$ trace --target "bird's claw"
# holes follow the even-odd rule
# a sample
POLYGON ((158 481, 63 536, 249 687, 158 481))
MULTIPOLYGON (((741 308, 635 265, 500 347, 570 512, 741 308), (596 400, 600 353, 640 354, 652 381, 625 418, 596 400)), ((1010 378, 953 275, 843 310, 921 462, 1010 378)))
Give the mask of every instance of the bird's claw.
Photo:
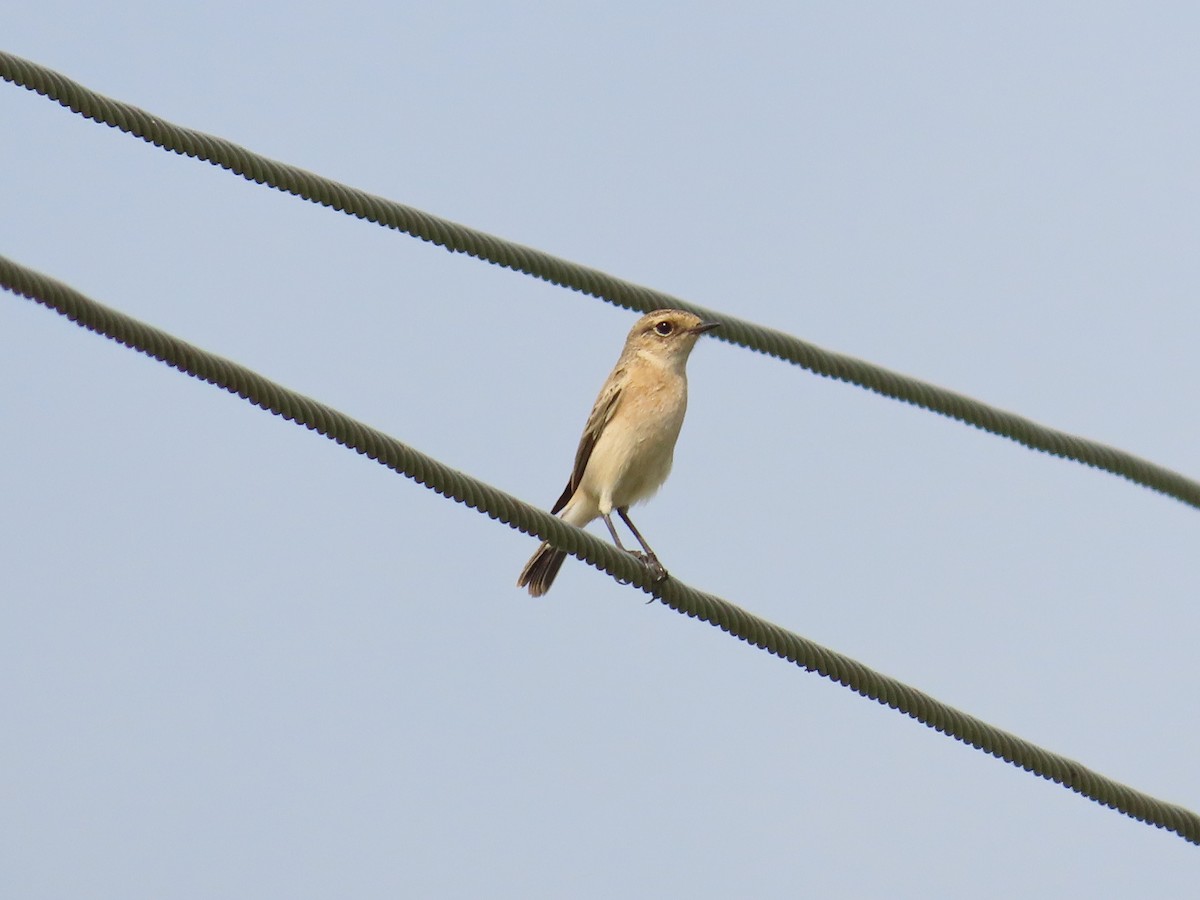
POLYGON ((635 550, 629 550, 628 553, 646 566, 650 571, 653 577, 654 583, 660 583, 668 578, 668 572, 659 561, 655 555, 635 550))

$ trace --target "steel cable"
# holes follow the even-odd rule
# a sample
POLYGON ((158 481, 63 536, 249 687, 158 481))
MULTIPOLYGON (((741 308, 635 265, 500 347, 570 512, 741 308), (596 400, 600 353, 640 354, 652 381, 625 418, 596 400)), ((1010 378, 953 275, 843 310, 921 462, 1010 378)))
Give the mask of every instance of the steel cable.
POLYGON ((258 183, 405 233, 431 243, 644 313, 662 307, 683 308, 724 325, 715 337, 796 364, 822 376, 845 381, 886 396, 944 415, 1034 449, 1108 471, 1200 509, 1200 482, 1122 450, 1046 426, 963 395, 843 354, 833 352, 790 336, 551 255, 417 210, 259 155, 226 140, 172 124, 134 106, 107 98, 52 70, 0 50, 0 77, 53 100, 90 120, 106 124, 165 149, 202 160, 258 183))
POLYGON ((956 739, 1136 819, 1172 831, 1192 843, 1200 845, 1200 816, 1182 807, 1156 799, 946 705, 913 688, 758 617, 729 602, 671 579, 656 586, 642 565, 605 542, 464 473, 455 470, 389 436, 316 401, 289 390, 249 370, 94 301, 66 285, 0 256, 0 286, 52 309, 81 326, 141 352, 348 447, 429 488, 524 533, 547 540, 598 569, 645 591, 676 611, 711 624, 752 645, 823 676, 956 739))

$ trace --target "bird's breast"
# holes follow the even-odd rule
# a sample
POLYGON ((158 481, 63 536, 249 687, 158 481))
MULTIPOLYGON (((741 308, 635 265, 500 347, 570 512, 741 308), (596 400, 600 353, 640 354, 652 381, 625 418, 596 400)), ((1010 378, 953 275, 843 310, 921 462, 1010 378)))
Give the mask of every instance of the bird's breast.
POLYGON ((659 488, 670 472, 674 449, 686 411, 686 380, 671 373, 660 370, 647 373, 645 378, 633 378, 625 388, 620 406, 599 437, 585 472, 583 488, 596 497, 602 512, 631 505, 650 496, 659 488))

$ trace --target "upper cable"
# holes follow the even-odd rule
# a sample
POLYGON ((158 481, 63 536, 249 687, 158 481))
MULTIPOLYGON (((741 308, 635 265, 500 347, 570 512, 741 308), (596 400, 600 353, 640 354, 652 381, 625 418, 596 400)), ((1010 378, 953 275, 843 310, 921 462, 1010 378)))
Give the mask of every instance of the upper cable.
POLYGON ((721 320, 723 327, 715 337, 796 364, 822 376, 842 380, 965 423, 1039 451, 1072 460, 1115 474, 1200 509, 1200 483, 1172 470, 1122 450, 1040 424, 1017 414, 993 407, 975 399, 847 355, 830 351, 788 335, 681 299, 421 211, 259 155, 221 138, 169 123, 137 107, 105 97, 52 70, 0 50, 0 77, 51 99, 85 117, 116 128, 165 149, 202 160, 258 183, 405 233, 457 253, 461 253, 590 295, 622 307, 643 312, 666 307, 682 308, 708 319, 721 320))

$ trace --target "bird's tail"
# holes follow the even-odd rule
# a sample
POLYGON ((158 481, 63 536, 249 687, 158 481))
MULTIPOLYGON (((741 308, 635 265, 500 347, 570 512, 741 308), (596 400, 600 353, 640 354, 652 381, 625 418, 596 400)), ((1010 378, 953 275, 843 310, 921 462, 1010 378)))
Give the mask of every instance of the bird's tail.
POLYGON ((567 554, 547 543, 543 543, 531 558, 522 571, 517 582, 517 587, 527 587, 531 597, 542 597, 550 588, 567 554))

